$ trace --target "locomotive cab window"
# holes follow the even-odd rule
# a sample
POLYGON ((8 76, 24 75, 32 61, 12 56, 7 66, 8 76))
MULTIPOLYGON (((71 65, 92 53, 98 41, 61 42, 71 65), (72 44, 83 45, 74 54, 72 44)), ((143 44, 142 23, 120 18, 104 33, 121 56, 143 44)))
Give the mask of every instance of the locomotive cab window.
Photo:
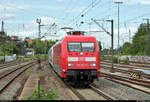
POLYGON ((68 45, 68 50, 71 52, 77 52, 81 51, 81 44, 78 42, 69 42, 68 45))
POLYGON ((94 52, 95 46, 94 47, 94 42, 68 42, 68 51, 71 52, 94 52))

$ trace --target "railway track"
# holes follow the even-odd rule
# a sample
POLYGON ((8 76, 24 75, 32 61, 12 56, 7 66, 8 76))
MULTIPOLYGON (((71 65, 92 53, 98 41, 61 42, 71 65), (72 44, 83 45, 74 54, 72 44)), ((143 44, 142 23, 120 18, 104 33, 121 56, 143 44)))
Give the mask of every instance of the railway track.
POLYGON ((82 87, 74 87, 65 82, 66 86, 70 89, 71 89, 74 94, 81 100, 117 100, 115 98, 104 92, 95 87, 94 85, 90 84, 91 85, 84 87, 86 86, 82 87))
POLYGON ((7 62, 1 62, 0 65, 5 64, 11 63, 17 61, 15 60, 7 62))
POLYGON ((116 100, 116 99, 108 95, 108 94, 101 91, 99 89, 92 85, 89 85, 89 86, 85 88, 86 87, 74 87, 70 85, 70 84, 63 80, 61 80, 61 78, 57 75, 55 71, 50 68, 48 68, 52 71, 53 71, 55 77, 58 77, 58 80, 60 84, 64 85, 64 87, 66 87, 70 89, 80 100, 116 100))
MULTIPOLYGON (((0 64, 0 69, 2 69, 7 68, 12 66, 16 66, 18 63, 17 61, 11 61, 13 62, 8 62, 4 64, 0 64)), ((20 61, 19 63, 23 63, 28 61, 20 61)))
MULTIPOLYGON (((121 61, 120 66, 123 67, 128 68, 129 67, 136 68, 149 69, 150 69, 150 63, 135 63, 131 62, 130 65, 123 64, 121 61)), ((101 61, 101 63, 105 63, 110 64, 113 62, 111 61, 105 60, 107 61, 101 61)), ((116 64, 114 63, 114 65, 118 65, 116 64)))
POLYGON ((105 77, 109 80, 120 83, 127 86, 131 87, 137 90, 139 90, 146 93, 150 94, 150 90, 149 92, 150 86, 150 81, 147 81, 136 79, 131 78, 127 77, 120 76, 112 74, 102 72, 101 75, 103 77, 105 77), (137 88, 137 86, 140 86, 142 88, 137 88), (136 85, 135 86, 135 87, 132 86, 136 85), (129 83, 131 84, 126 84, 129 83), (120 82, 121 81, 123 82, 120 82), (134 85, 131 85, 132 84, 134 85))
POLYGON ((35 61, 34 61, 32 62, 31 62, 25 65, 19 67, 13 70, 9 71, 9 72, 4 74, 0 76, 0 94, 2 94, 5 89, 17 78, 24 72, 29 68, 35 64, 35 61))
MULTIPOLYGON (((134 70, 129 70, 125 68, 119 68, 118 70, 117 66, 114 66, 116 72, 121 72, 122 73, 130 75, 128 74, 132 73, 136 73, 135 72, 134 70)), ((109 64, 104 63, 106 64, 104 65, 105 64, 101 65, 103 67, 101 68, 108 69, 112 68, 113 67, 109 64)), ((147 78, 145 79, 150 79, 150 75, 148 74, 142 73, 138 73, 142 76, 141 77, 147 78)))

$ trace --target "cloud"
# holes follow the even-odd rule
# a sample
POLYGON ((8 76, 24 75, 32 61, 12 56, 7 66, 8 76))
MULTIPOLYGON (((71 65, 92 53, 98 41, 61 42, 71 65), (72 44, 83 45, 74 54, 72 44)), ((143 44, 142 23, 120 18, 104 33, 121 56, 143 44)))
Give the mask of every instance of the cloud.
POLYGON ((150 4, 150 0, 119 0, 125 3, 132 4, 140 4, 149 5, 150 4))
POLYGON ((13 20, 11 19, 16 19, 16 14, 14 14, 6 13, 5 15, 1 15, 0 18, 3 20, 11 20, 9 19, 13 20))
MULTIPOLYGON (((89 29, 85 29, 84 31, 87 31, 87 35, 90 36, 95 36, 96 38, 96 40, 101 41, 102 47, 103 48, 110 48, 111 46, 111 39, 110 35, 109 35, 104 32, 101 32, 104 30, 101 30, 97 28, 93 28, 89 31, 100 31, 100 32, 93 32, 89 33, 89 32, 88 33, 89 29)), ((119 45, 122 46, 123 44, 124 43, 129 41, 129 29, 124 28, 120 28, 120 41, 119 39, 120 43, 119 45)), ((118 48, 118 29, 114 29, 114 48, 118 48)), ((137 28, 130 27, 131 33, 131 37, 133 37, 134 36, 136 31, 137 31, 137 28)))
POLYGON ((49 24, 53 24, 54 22, 58 22, 56 18, 50 17, 40 17, 41 19, 41 24, 48 25, 49 24))
POLYGON ((22 4, 24 5, 18 4, 14 4, 6 3, 4 4, 0 4, 0 10, 11 11, 18 10, 22 10, 29 9, 30 6, 28 5, 22 4))
POLYGON ((150 4, 150 0, 132 0, 135 2, 142 4, 150 4))
POLYGON ((71 2, 69 1, 73 2, 76 2, 78 0, 57 0, 55 1, 62 2, 71 2))
MULTIPOLYGON (((7 34, 10 35, 15 34, 16 36, 16 33, 19 37, 23 38, 28 37, 33 38, 37 38, 38 36, 38 24, 36 23, 36 19, 32 20, 23 24, 22 23, 21 21, 19 25, 18 23, 15 27, 8 28, 7 26, 6 30, 7 28, 7 34), (16 29, 17 28, 19 29, 16 29)), ((61 28, 61 27, 58 22, 59 22, 59 20, 55 18, 51 17, 46 17, 42 16, 44 17, 38 17, 41 18, 41 25, 47 25, 45 26, 41 26, 41 36, 42 36, 47 32, 51 25, 55 23, 57 25, 55 29, 51 30, 50 30, 46 36, 47 39, 47 36, 49 37, 55 33, 55 32, 61 28)), ((56 34, 58 35, 51 37, 54 38, 61 39, 58 37, 61 37, 60 35, 62 34, 60 33, 56 34)), ((9 25, 12 23, 14 22, 9 22, 9 25)))

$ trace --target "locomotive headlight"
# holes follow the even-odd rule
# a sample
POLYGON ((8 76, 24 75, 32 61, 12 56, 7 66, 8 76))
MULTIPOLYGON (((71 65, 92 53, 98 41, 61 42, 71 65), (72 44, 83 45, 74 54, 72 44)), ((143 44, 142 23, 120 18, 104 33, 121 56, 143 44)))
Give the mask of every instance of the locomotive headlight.
POLYGON ((90 66, 96 66, 96 63, 91 63, 90 66))
POLYGON ((69 68, 70 67, 74 66, 74 64, 72 63, 68 63, 69 68))

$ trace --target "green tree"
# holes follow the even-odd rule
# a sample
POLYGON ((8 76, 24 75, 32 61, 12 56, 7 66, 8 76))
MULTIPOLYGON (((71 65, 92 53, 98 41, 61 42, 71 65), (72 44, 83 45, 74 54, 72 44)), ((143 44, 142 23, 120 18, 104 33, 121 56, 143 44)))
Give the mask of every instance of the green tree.
POLYGON ((41 39, 41 41, 38 39, 34 39, 32 45, 28 46, 31 48, 35 48, 34 49, 37 55, 38 54, 44 54, 45 52, 45 46, 46 48, 46 54, 48 52, 49 48, 51 48, 56 42, 57 41, 50 40, 46 40, 42 41, 41 39))
POLYGON ((141 24, 139 28, 138 29, 138 30, 133 37, 133 39, 131 49, 131 54, 134 55, 146 55, 146 49, 147 45, 146 44, 147 32, 148 34, 147 29, 147 25, 145 24, 141 24))
POLYGON ((0 43, 0 54, 1 56, 5 54, 4 53, 7 55, 18 54, 19 52, 19 50, 16 44, 17 43, 11 42, 11 38, 8 36, 7 36, 5 32, 0 32, 0 40, 1 38, 0 43))
POLYGON ((137 31, 133 37, 133 39, 131 44, 129 43, 125 43, 122 47, 121 53, 125 55, 129 54, 134 55, 149 55, 150 57, 150 50, 149 52, 150 48, 150 29, 147 24, 144 23, 140 24, 140 25, 137 31))
POLYGON ((130 53, 132 44, 128 42, 127 42, 125 43, 124 43, 122 47, 121 52, 123 55, 129 55, 131 52, 130 53))

